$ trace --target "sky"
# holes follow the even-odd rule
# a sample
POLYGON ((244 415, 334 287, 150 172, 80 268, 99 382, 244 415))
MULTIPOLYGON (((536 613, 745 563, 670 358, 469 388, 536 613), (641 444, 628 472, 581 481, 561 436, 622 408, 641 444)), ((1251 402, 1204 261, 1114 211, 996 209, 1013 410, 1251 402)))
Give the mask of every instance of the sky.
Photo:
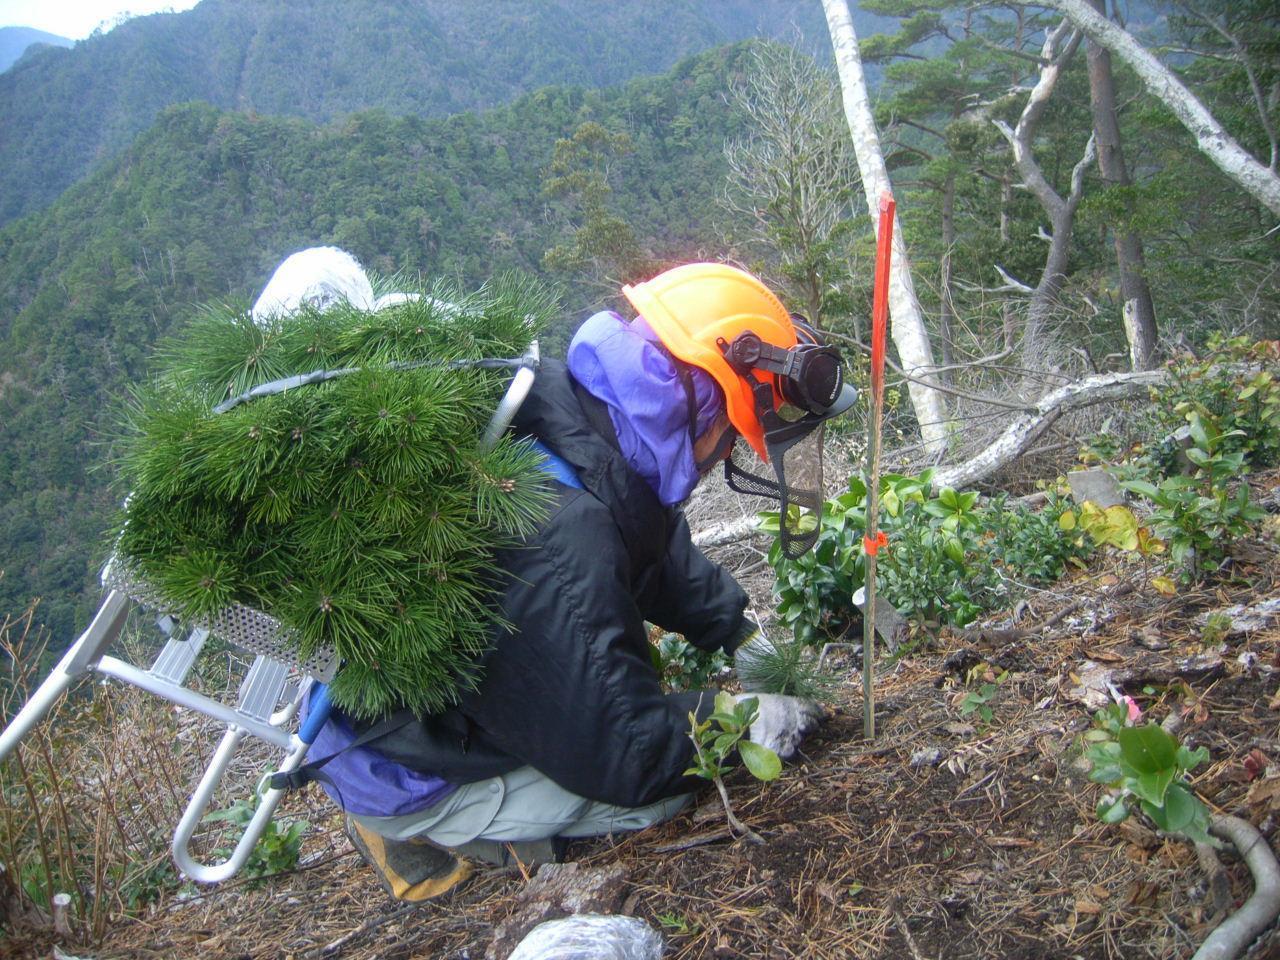
POLYGON ((139 15, 165 11, 183 11, 195 6, 197 0, 0 0, 0 26, 28 26, 74 40, 86 38, 104 21, 113 22, 120 14, 139 15))

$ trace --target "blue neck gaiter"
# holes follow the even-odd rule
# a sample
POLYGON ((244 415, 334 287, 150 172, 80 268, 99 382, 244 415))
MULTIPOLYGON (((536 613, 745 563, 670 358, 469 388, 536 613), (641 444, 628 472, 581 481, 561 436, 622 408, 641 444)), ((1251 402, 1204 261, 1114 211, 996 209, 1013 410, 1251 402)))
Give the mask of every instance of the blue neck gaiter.
MULTIPOLYGON (((570 373, 587 391, 607 405, 624 458, 650 485, 664 505, 672 505, 687 499, 699 479, 690 437, 687 395, 673 360, 642 317, 629 324, 613 310, 595 313, 578 329, 569 346, 566 359, 570 373)), ((724 407, 721 391, 713 379, 699 368, 690 368, 694 389, 698 437, 704 434, 724 407)))

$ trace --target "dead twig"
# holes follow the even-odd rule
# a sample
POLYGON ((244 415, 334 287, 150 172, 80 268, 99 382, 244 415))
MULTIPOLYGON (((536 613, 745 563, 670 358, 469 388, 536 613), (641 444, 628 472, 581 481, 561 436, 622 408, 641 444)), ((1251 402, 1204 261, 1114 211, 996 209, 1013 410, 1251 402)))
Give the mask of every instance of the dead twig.
POLYGON ((905 918, 900 911, 898 898, 894 897, 889 906, 896 926, 914 960, 929 960, 926 956, 921 952, 908 926, 905 918))
POLYGON ((1026 627, 1012 628, 990 628, 970 627, 961 632, 960 636, 963 641, 971 643, 1005 644, 1026 639, 1057 626, 1068 617, 1087 606, 1096 606, 1100 600, 1114 600, 1132 591, 1136 587, 1133 581, 1125 581, 1104 592, 1101 597, 1093 596, 1083 597, 1065 606, 1040 623, 1026 627))
POLYGON ((653 853, 670 853, 689 849, 733 838, 733 834, 726 826, 709 832, 652 848, 653 853))
POLYGON ((372 918, 353 930, 318 949, 310 952, 307 956, 330 956, 334 954, 351 941, 404 916, 419 908, 419 904, 408 904, 380 917, 372 918))

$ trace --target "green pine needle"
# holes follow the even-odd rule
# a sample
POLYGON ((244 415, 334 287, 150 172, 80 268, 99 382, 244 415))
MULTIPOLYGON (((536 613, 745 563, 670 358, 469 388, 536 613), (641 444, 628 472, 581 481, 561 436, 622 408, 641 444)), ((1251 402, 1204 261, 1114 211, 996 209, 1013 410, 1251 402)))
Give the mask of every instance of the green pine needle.
POLYGON ((258 607, 278 618, 295 639, 300 657, 331 646, 344 664, 332 687, 336 702, 356 716, 370 718, 405 705, 422 713, 443 710, 478 682, 479 663, 497 619, 494 554, 533 530, 545 515, 551 496, 537 453, 527 445, 504 440, 493 451, 480 451, 479 438, 511 374, 501 371, 441 368, 441 361, 520 356, 557 308, 550 292, 527 279, 506 277, 468 295, 441 284, 419 291, 419 298, 370 315, 345 305, 272 321, 263 329, 235 306, 208 307, 181 335, 160 348, 156 380, 132 392, 121 407, 116 466, 130 497, 113 533, 120 559, 150 583, 180 616, 204 622, 234 601, 258 607), (352 366, 360 372, 243 402, 223 414, 212 413, 215 404, 277 378, 352 366), (401 370, 395 365, 421 361, 432 364, 401 370))

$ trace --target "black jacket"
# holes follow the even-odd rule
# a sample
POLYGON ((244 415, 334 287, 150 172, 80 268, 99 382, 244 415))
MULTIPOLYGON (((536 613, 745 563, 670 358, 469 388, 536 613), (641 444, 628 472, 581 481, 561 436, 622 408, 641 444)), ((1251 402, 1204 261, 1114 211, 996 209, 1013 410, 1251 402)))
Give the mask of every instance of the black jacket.
POLYGON ((638 807, 695 788, 699 781, 683 776, 692 757, 688 713, 699 706, 703 716, 711 711, 713 693, 663 694, 652 663, 644 620, 681 634, 702 649, 732 651, 751 628, 742 615, 748 598, 732 577, 693 546, 684 514, 661 504, 649 485, 622 459, 607 408, 574 382, 561 362, 546 360, 513 425, 516 432, 538 438, 573 467, 585 490, 556 485, 558 498, 542 528, 521 547, 501 552, 497 560, 504 573, 500 610, 512 629, 495 629, 479 687, 450 712, 407 724, 375 742, 376 750, 396 761, 465 784, 530 764, 567 789, 592 800, 638 807))

